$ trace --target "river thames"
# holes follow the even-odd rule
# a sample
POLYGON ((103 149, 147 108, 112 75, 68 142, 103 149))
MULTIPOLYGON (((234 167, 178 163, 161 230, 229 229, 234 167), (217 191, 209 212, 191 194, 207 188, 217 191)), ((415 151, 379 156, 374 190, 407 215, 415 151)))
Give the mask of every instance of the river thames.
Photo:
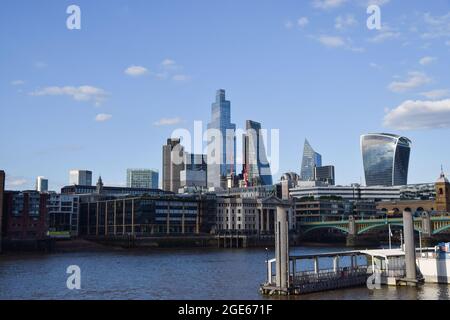
MULTIPOLYGON (((259 294, 259 286, 266 278, 265 262, 267 253, 264 249, 241 249, 237 250, 213 249, 157 250, 111 250, 106 251, 42 254, 5 254, 0 256, 0 299, 85 299, 90 300, 94 299, 169 300, 249 300, 269 299, 259 294), (75 264, 81 268, 81 290, 69 290, 66 286, 67 277, 66 268, 75 264)), ((367 300, 450 300, 450 285, 426 285, 417 288, 393 288, 383 287, 379 290, 370 290, 364 287, 317 293, 294 297, 288 299, 367 300)), ((306 254, 344 250, 343 248, 299 247, 290 250, 296 254, 306 254)), ((273 258, 273 252, 269 250, 269 257, 273 258)))

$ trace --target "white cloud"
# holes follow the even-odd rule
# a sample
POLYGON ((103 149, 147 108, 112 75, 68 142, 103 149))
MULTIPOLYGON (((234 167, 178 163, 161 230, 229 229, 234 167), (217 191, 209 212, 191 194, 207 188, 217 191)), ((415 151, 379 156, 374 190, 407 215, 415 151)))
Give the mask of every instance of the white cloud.
POLYGON ((157 77, 161 79, 165 79, 168 78, 170 72, 171 73, 180 72, 179 70, 183 69, 184 68, 175 61, 169 58, 167 58, 163 60, 160 65, 162 69, 162 72, 158 73, 161 75, 162 74, 166 74, 162 77, 158 76, 157 77))
POLYGON ((349 38, 345 38, 338 36, 324 35, 320 35, 322 36, 311 36, 309 37, 317 41, 326 47, 331 48, 340 48, 360 53, 365 51, 364 48, 358 47, 353 46, 353 41, 349 38))
POLYGON ((286 29, 292 29, 294 27, 294 23, 292 21, 288 20, 289 21, 285 21, 284 25, 286 29))
POLYGON ((172 77, 172 79, 175 81, 187 81, 191 79, 190 76, 182 74, 177 74, 172 77))
POLYGON ((134 65, 129 67, 124 71, 127 75, 135 77, 144 75, 148 73, 148 69, 142 66, 134 66, 134 65))
POLYGON ((401 35, 401 33, 400 32, 390 31, 380 31, 378 34, 368 40, 369 42, 376 43, 381 43, 388 40, 391 40, 399 38, 401 35))
POLYGON ((432 63, 437 60, 437 58, 429 56, 427 56, 422 58, 421 58, 419 62, 420 64, 426 66, 424 65, 428 65, 432 63))
POLYGON ((433 90, 425 92, 422 92, 421 95, 429 99, 433 100, 440 99, 446 97, 448 97, 450 94, 450 90, 446 89, 439 89, 437 90, 433 90))
POLYGON ((35 68, 42 69, 47 67, 48 66, 47 63, 40 61, 34 63, 35 68))
POLYGON ((346 44, 345 40, 342 38, 338 36, 332 36, 322 35, 324 36, 319 36, 317 39, 320 43, 327 47, 335 48, 340 47, 344 47, 346 44))
POLYGON ((408 78, 403 81, 395 81, 389 84, 388 88, 392 91, 395 92, 403 92, 419 87, 428 83, 432 81, 431 80, 426 74, 419 72, 409 72, 408 74, 408 78))
POLYGON ((314 8, 326 10, 329 9, 331 9, 339 7, 344 4, 348 0, 313 0, 312 5, 314 8))
POLYGON ((422 38, 427 39, 435 39, 443 37, 450 37, 450 11, 448 13, 442 16, 433 16, 429 13, 424 13, 424 21, 427 28, 425 32, 421 36, 422 38))
POLYGON ((12 82, 11 80, 11 85, 12 85, 16 86, 25 84, 25 81, 21 80, 13 80, 12 82))
POLYGON ((182 122, 181 118, 177 117, 175 118, 163 118, 154 123, 155 126, 169 126, 178 124, 182 122))
POLYGON ((5 183, 6 187, 7 188, 12 188, 24 186, 28 182, 27 179, 21 177, 17 177, 11 176, 6 175, 5 183))
POLYGON ((52 86, 43 88, 30 93, 30 95, 37 96, 57 96, 64 95, 69 96, 78 101, 93 101, 96 105, 100 105, 107 97, 108 93, 102 89, 87 85, 77 87, 69 86, 60 87, 56 86, 52 86))
POLYGON ((357 22, 353 15, 348 14, 344 16, 339 15, 341 16, 336 17, 335 22, 335 28, 339 30, 345 29, 349 27, 355 26, 357 23, 357 22))
POLYGON ((404 102, 394 109, 388 112, 384 118, 384 126, 394 129, 401 130, 431 129, 438 128, 450 128, 450 99, 435 101, 415 101, 409 100, 404 102))
POLYGON ((100 122, 104 122, 109 120, 113 117, 112 116, 111 114, 107 114, 101 113, 102 114, 97 114, 95 118, 95 121, 100 122))
POLYGON ((170 59, 166 58, 168 59, 164 59, 161 63, 161 65, 165 68, 173 68, 177 66, 176 62, 174 60, 170 59))
POLYGON ((309 19, 306 17, 300 17, 297 22, 297 25, 301 28, 302 28, 308 25, 309 23, 309 19))
POLYGON ((367 7, 371 5, 376 5, 381 7, 382 6, 389 3, 391 1, 389 0, 360 0, 360 1, 362 5, 367 7))
POLYGON ((381 67, 379 65, 373 62, 369 63, 369 66, 376 69, 379 69, 381 67))

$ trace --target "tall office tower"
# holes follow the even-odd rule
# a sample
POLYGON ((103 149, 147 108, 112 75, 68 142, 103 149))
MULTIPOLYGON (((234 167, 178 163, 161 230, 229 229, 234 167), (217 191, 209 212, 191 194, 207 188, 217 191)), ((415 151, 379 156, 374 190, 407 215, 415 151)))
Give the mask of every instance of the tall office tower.
POLYGON ((231 103, 225 99, 225 90, 217 90, 216 96, 216 100, 212 105, 212 116, 207 128, 207 154, 208 160, 207 181, 208 187, 221 188, 225 189, 227 185, 227 177, 236 175, 236 136, 235 138, 236 125, 231 122, 231 103))
POLYGON ((255 121, 247 120, 246 123, 246 132, 243 136, 243 159, 244 157, 243 171, 245 184, 249 186, 272 185, 272 178, 269 161, 268 162, 261 129, 261 124, 255 121))
POLYGON ((322 166, 320 167, 315 167, 314 170, 314 180, 316 181, 320 181, 326 183, 330 185, 335 185, 335 167, 333 166, 322 166))
POLYGON ((163 146, 162 152, 163 156, 162 163, 163 163, 162 178, 162 186, 164 191, 169 191, 177 193, 180 187, 180 171, 183 170, 183 160, 184 148, 180 143, 180 139, 168 139, 167 144, 163 146))
POLYGON ((321 167, 322 165, 322 156, 318 153, 314 151, 314 150, 309 143, 307 139, 305 139, 303 155, 301 170, 301 180, 304 181, 312 181, 314 178, 314 167, 321 167))
POLYGON ((92 184, 92 171, 84 170, 71 170, 69 174, 69 184, 72 185, 91 186, 92 184))
POLYGON ((36 191, 41 192, 43 193, 48 192, 48 179, 42 176, 38 176, 36 180, 36 191))
POLYGON ((3 211, 3 202, 4 196, 5 178, 5 172, 2 170, 0 170, 0 254, 2 251, 2 229, 3 211))
POLYGON ((408 138, 397 135, 384 133, 378 133, 374 134, 361 135, 361 147, 366 183, 367 186, 393 186, 406 185, 407 183, 409 161, 412 142, 408 138))
POLYGON ((127 187, 132 188, 140 188, 157 189, 159 181, 159 173, 157 170, 145 169, 127 169, 127 187))
POLYGON ((193 154, 186 152, 184 154, 184 167, 182 171, 180 171, 180 187, 207 187, 207 160, 206 155, 202 154, 193 154))

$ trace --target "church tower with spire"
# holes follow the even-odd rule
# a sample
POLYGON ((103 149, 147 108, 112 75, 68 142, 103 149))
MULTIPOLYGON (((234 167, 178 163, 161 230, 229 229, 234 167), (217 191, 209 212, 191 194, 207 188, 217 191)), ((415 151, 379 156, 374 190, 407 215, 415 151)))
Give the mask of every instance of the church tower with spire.
POLYGON ((441 172, 440 176, 436 182, 435 184, 436 190, 436 210, 439 212, 446 212, 450 213, 450 185, 449 181, 446 177, 442 168, 441 167, 441 172))
POLYGON ((101 176, 100 175, 97 183, 96 186, 96 193, 98 194, 102 194, 103 192, 103 184, 101 176))

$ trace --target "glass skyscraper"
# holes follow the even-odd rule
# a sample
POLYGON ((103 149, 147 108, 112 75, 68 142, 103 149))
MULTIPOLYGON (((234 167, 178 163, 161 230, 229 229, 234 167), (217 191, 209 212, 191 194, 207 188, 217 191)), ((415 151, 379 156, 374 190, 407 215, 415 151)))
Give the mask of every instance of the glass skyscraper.
POLYGON ((149 169, 127 169, 127 188, 141 188, 154 189, 158 189, 158 185, 159 175, 158 171, 149 169))
POLYGON ((307 139, 305 139, 305 140, 302 163, 301 170, 301 180, 304 181, 310 181, 314 180, 314 168, 317 167, 321 167, 322 165, 322 156, 318 153, 314 151, 307 139))
POLYGON ((267 159, 263 138, 261 131, 261 124, 255 121, 247 120, 246 123, 246 128, 247 132, 243 135, 243 144, 244 166, 243 171, 246 176, 245 179, 248 183, 249 186, 272 185, 272 177, 270 169, 270 165, 267 159))
POLYGON ((226 179, 228 175, 236 174, 236 136, 235 138, 236 125, 231 122, 231 103, 225 99, 225 90, 221 89, 216 92, 216 100, 212 105, 212 115, 211 120, 207 127, 207 155, 208 159, 207 180, 208 187, 222 188, 226 188, 226 179))
POLYGON ((366 186, 398 186, 407 184, 408 170, 411 147, 411 142, 408 138, 392 134, 382 133, 377 134, 369 134, 361 136, 361 146, 366 182, 366 186))

